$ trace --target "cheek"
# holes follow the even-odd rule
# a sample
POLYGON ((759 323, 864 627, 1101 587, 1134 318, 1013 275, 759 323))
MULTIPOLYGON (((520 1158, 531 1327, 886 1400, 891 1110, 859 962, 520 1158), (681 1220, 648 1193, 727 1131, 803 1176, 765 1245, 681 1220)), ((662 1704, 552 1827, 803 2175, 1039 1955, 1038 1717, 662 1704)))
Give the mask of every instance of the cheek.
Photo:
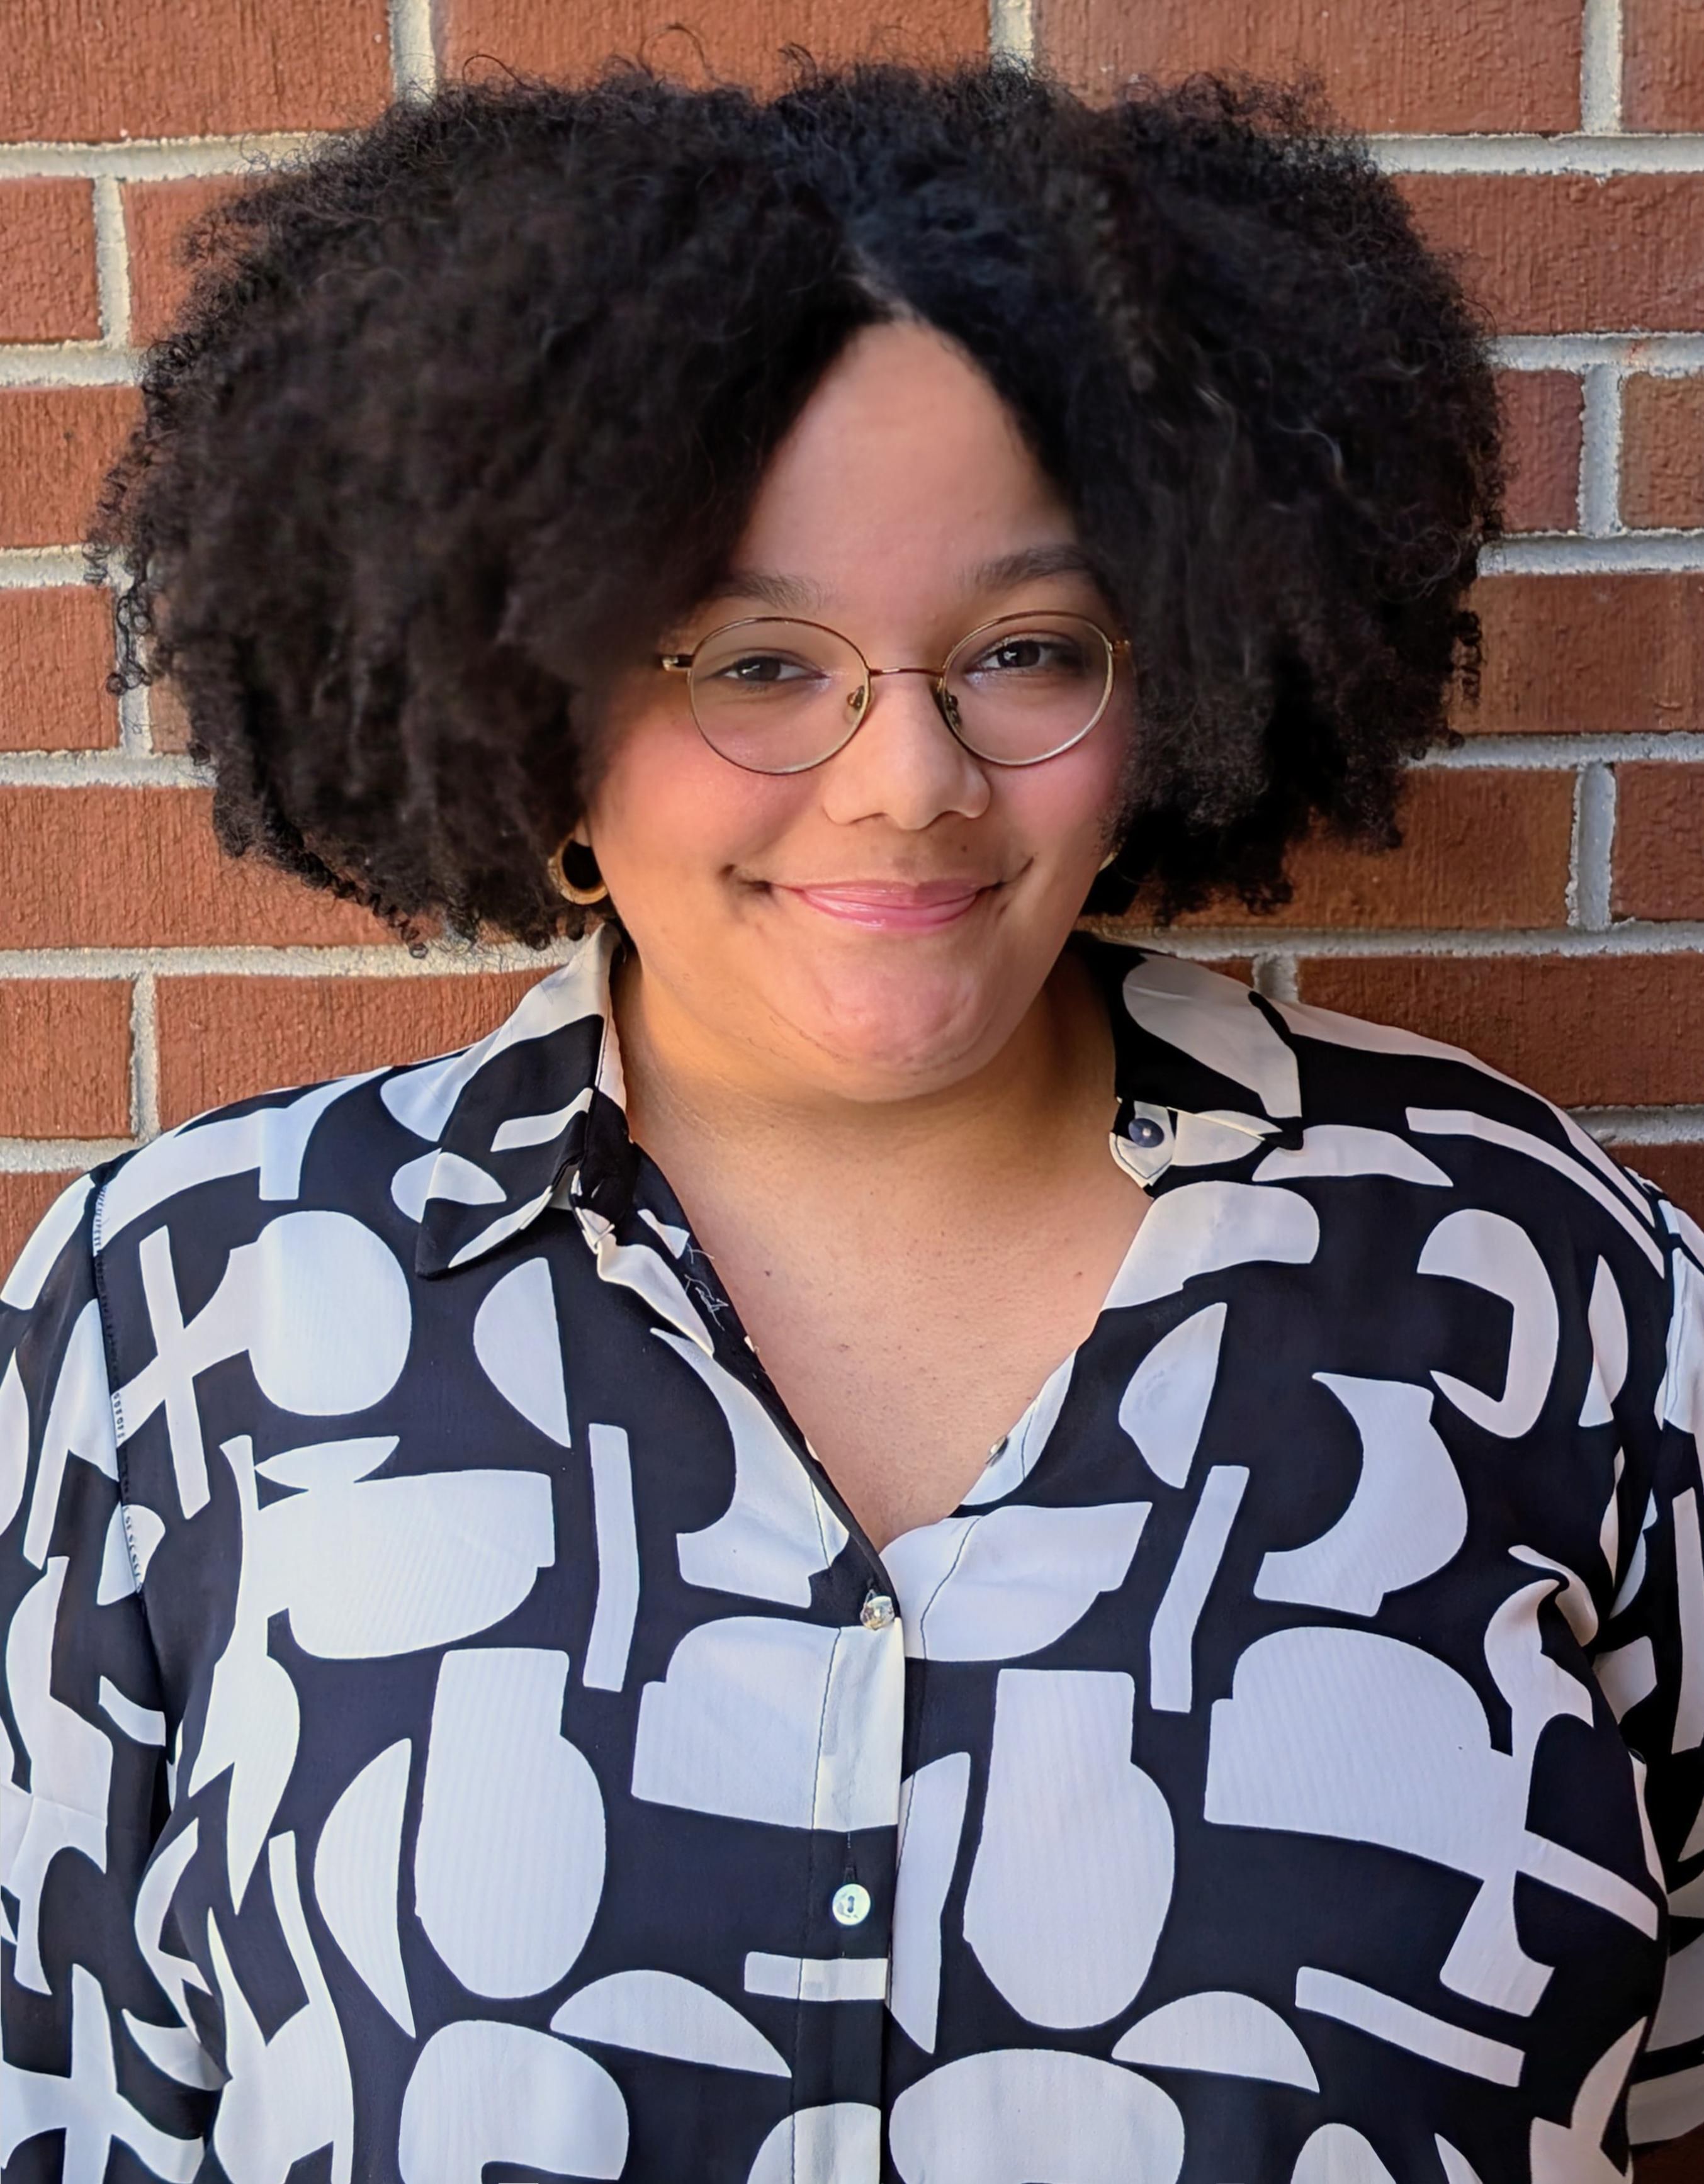
POLYGON ((1039 860, 1074 862, 1086 847, 1093 849, 1097 858, 1117 816, 1124 769, 1126 739, 1120 734, 1102 735, 1099 727, 1081 745, 1033 768, 1011 771, 999 779, 1008 826, 1039 860))
POLYGON ((615 894, 638 905, 664 881, 672 894, 714 879, 729 865, 743 863, 786 833, 805 795, 798 777, 789 780, 747 774, 710 751, 690 722, 661 719, 632 722, 621 732, 607 760, 587 815, 601 868, 615 894))

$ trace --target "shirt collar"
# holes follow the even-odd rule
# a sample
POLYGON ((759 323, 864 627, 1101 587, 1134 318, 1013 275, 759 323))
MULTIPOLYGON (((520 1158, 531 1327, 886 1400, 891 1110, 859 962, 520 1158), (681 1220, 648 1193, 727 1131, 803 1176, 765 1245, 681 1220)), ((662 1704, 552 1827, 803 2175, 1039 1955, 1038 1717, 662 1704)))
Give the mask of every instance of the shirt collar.
MULTIPOLYGON (((610 994, 611 972, 624 941, 618 928, 602 922, 577 943, 565 961, 530 989, 507 1019, 471 1047, 393 1073, 379 1088, 389 1113, 429 1146, 398 1174, 393 1192, 417 1218, 416 1272, 435 1277, 471 1263, 523 1231, 549 1206, 576 1212, 593 1233, 620 1218, 631 1201, 639 1157, 626 1130, 623 1080, 610 994)), ((1239 982, 1199 963, 1080 933, 1072 936, 1105 998, 1114 1036, 1118 1111, 1111 1137, 1112 1156, 1147 1185, 1245 1157, 1258 1145, 1299 1143, 1300 1101, 1296 1057, 1278 1013, 1239 982)))

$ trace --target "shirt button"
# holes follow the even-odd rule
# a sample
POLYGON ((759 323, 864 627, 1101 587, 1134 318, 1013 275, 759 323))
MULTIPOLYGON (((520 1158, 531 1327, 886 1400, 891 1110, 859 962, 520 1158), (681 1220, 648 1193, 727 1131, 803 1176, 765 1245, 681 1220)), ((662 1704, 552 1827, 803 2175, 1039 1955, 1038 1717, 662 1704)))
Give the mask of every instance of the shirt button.
POLYGON ((871 1900, 868 1892, 860 1885, 854 1882, 844 1885, 833 1897, 831 1908, 835 1920, 843 1926, 855 1926, 862 1923, 871 1910, 871 1900))
POLYGON ((1165 1134, 1160 1124, 1151 1117, 1139 1117, 1133 1119, 1128 1127, 1128 1135, 1133 1144, 1144 1149, 1155 1149, 1163 1142, 1165 1134))
POLYGON ((886 1629, 894 1622, 896 1612, 894 1600, 886 1594, 871 1592, 866 1598, 860 1609, 860 1622, 866 1629, 872 1631, 886 1629))

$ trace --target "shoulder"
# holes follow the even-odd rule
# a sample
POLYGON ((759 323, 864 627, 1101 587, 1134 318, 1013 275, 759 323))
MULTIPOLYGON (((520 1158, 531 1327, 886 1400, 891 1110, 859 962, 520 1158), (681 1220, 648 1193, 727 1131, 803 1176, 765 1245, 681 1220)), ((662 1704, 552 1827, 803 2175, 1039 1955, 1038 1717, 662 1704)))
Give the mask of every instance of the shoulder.
POLYGON ((1568 1111, 1476 1054, 1409 1029, 1263 994, 1202 963, 1144 955, 1125 970, 1121 992, 1126 1011, 1145 1031, 1189 1058, 1190 1105, 1261 1128, 1268 1149, 1253 1168, 1255 1180, 1304 1187, 1360 1178, 1388 1178, 1420 1187, 1442 1217, 1458 1215, 1454 1233, 1484 1256, 1504 1223, 1520 1228, 1550 1264, 1572 1258, 1583 1265, 1588 1290, 1599 1255, 1658 1308, 1675 1240, 1697 1230, 1651 1185, 1621 1166, 1568 1111))

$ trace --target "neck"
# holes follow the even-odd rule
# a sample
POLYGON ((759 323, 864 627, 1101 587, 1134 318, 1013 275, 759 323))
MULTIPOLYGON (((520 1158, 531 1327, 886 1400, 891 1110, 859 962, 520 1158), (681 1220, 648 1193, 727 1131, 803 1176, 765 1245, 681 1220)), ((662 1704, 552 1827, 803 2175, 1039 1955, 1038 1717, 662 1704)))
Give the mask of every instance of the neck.
POLYGON ((833 1195, 836 1178, 854 1193, 879 1185, 944 1195, 990 1166, 1029 1158, 1060 1142, 1062 1114, 1110 1128, 1114 1109, 1112 1043, 1103 1006, 1086 966, 1067 948, 1005 1044, 990 1060, 948 1084, 898 1097, 859 1099, 786 1076, 714 1033, 647 978, 631 954, 617 967, 612 992, 622 1060, 630 1131, 679 1186, 695 1175, 761 1174, 767 1190, 802 1189, 814 1200, 833 1195))

